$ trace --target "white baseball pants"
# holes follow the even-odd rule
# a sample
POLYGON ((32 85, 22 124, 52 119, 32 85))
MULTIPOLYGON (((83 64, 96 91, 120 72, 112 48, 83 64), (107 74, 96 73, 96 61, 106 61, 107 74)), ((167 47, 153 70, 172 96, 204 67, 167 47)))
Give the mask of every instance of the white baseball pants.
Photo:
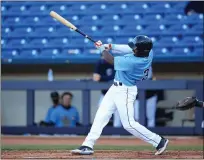
MULTIPOLYGON (((157 100, 157 95, 151 97, 146 100, 146 109, 147 125, 149 127, 155 127, 155 119, 157 100)), ((122 125, 119 115, 118 111, 116 109, 116 112, 114 114, 113 126, 116 127, 121 127, 122 125)), ((139 104, 139 100, 135 100, 134 106, 135 108, 134 110, 135 114, 135 120, 139 121, 139 109, 140 105, 139 104)))
POLYGON ((94 145, 96 141, 100 136, 104 127, 106 126, 110 119, 113 113, 117 110, 118 110, 119 115, 122 122, 123 127, 130 133, 135 136, 151 144, 156 148, 162 138, 158 135, 150 131, 146 128, 138 123, 134 118, 134 102, 136 98, 137 92, 137 87, 135 86, 126 86, 124 85, 120 86, 116 86, 112 85, 104 97, 96 114, 93 124, 89 133, 82 145, 87 146, 93 148, 94 145))

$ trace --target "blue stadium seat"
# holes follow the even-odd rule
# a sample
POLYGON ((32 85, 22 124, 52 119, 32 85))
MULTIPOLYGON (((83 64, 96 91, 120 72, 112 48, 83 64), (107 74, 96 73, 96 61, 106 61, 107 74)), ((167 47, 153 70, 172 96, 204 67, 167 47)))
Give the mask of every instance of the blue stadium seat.
POLYGON ((6 42, 8 41, 2 38, 1 39, 1 46, 4 50, 4 48, 8 48, 7 45, 8 42, 6 42))
POLYGON ((40 17, 39 21, 41 22, 39 23, 43 23, 43 24, 48 26, 49 25, 53 25, 51 26, 58 25, 62 25, 60 22, 51 17, 40 17))
POLYGON ((203 32, 203 24, 197 24, 192 27, 192 31, 198 31, 201 35, 203 32))
POLYGON ((146 35, 147 34, 153 34, 151 33, 156 34, 161 34, 167 31, 167 26, 162 24, 157 24, 153 25, 150 25, 145 28, 146 35))
POLYGON ((100 14, 98 13, 102 14, 101 13, 107 14, 108 13, 113 13, 113 10, 111 10, 111 5, 107 5, 104 1, 104 3, 98 4, 94 4, 89 7, 86 12, 87 13, 93 13, 93 11, 98 11, 94 13, 96 13, 100 14))
POLYGON ((184 39, 182 41, 184 44, 192 46, 192 45, 195 46, 203 46, 203 41, 201 37, 197 36, 187 36, 182 38, 184 39))
POLYGON ((184 24, 177 24, 170 26, 168 30, 167 31, 174 34, 184 34, 185 32, 185 34, 189 32, 190 29, 188 25, 184 24))
POLYGON ((44 17, 34 16, 35 17, 31 16, 32 17, 28 16, 30 17, 25 17, 24 20, 24 24, 28 25, 29 26, 40 26, 44 24, 47 25, 43 19, 42 18, 44 17))
POLYGON ((191 55, 193 52, 193 51, 186 47, 184 48, 173 48, 172 53, 172 55, 183 56, 191 55))
POLYGON ((103 35, 107 36, 108 35, 112 36, 110 35, 116 35, 120 34, 122 29, 121 26, 115 25, 113 26, 107 26, 109 27, 104 26, 101 31, 103 35))
POLYGON ((33 31, 33 28, 31 27, 23 27, 19 28, 15 28, 11 34, 9 35, 12 37, 27 37, 31 35, 33 31))
MULTIPOLYGON (((7 12, 9 15, 20 16, 18 15, 29 14, 30 13, 29 11, 29 7, 25 5, 18 5, 20 6, 16 5, 18 6, 13 5, 7 12)), ((32 13, 34 12, 31 12, 31 14, 32 13)))
POLYGON ((203 57, 204 59, 204 54, 203 56, 204 51, 203 47, 198 47, 200 48, 195 48, 194 53, 195 55, 199 55, 203 57))
POLYGON ((93 13, 91 12, 92 10, 90 12, 90 7, 89 9, 90 5, 85 3, 84 3, 82 4, 74 4, 69 8, 69 12, 73 14, 84 14, 89 12, 93 13))
POLYGON ((184 10, 184 9, 188 2, 182 1, 178 2, 180 3, 175 3, 174 8, 177 10, 184 10))
POLYGON ((25 22, 24 17, 18 16, 14 17, 11 17, 5 18, 3 22, 1 23, 5 26, 16 26, 25 25, 25 22))
POLYGON ((110 7, 110 11, 108 11, 112 13, 112 14, 116 13, 114 14, 119 13, 125 13, 123 14, 129 13, 133 13, 134 9, 133 11, 133 7, 130 3, 126 2, 116 2, 118 3, 113 3, 110 7))
POLYGON ((62 14, 66 14, 67 12, 68 11, 72 8, 64 4, 59 4, 57 5, 52 5, 51 8, 50 6, 48 10, 50 11, 54 11, 61 15, 62 14))
POLYGON ((103 24, 106 24, 111 25, 112 23, 112 25, 116 24, 120 25, 124 25, 126 21, 126 19, 122 19, 122 16, 115 14, 109 16, 105 16, 102 18, 103 24))
POLYGON ((4 58, 12 58, 10 59, 15 58, 20 56, 20 51, 17 49, 2 49, 2 52, 5 53, 1 55, 3 59, 4 58))
POLYGON ((184 11, 174 9, 172 3, 170 2, 161 2, 153 5, 152 6, 150 9, 150 12, 155 13, 169 13, 176 12, 176 13, 180 12, 180 13, 184 11))
MULTIPOLYGON (((134 35, 135 36, 137 34, 148 34, 146 33, 145 33, 144 26, 140 25, 129 25, 125 27, 124 27, 123 31, 124 32, 122 33, 127 35, 126 36, 133 36, 134 35)), ((124 37, 125 35, 123 35, 124 37)))
POLYGON ((97 15, 86 15, 88 16, 83 16, 79 22, 79 24, 89 24, 87 25, 91 24, 92 25, 93 24, 98 25, 99 24, 103 25, 104 23, 104 21, 103 21, 101 16, 97 15))
POLYGON ((49 39, 45 38, 34 38, 36 39, 31 39, 29 43, 30 47, 33 48, 37 48, 35 47, 41 48, 43 48, 47 47, 48 43, 49 45, 49 39))
POLYGON ((2 47, 2 57, 27 59, 38 58, 54 58, 58 57, 62 58, 71 55, 80 56, 80 54, 86 54, 88 59, 91 54, 98 54, 98 50, 95 49, 93 43, 89 41, 76 32, 72 31, 67 27, 63 25, 49 16, 49 12, 53 10, 57 12, 65 18, 72 22, 79 29, 96 40, 100 40, 104 43, 117 43, 126 44, 132 38, 139 34, 143 34, 154 37, 154 50, 156 56, 170 57, 183 56, 200 56, 203 50, 203 14, 193 14, 187 17, 184 13, 184 8, 187 2, 150 2, 132 2, 128 1, 118 2, 72 2, 66 1, 60 2, 48 1, 44 2, 38 1, 35 2, 31 1, 8 2, 2 2, 2 26, 1 31, 2 39, 1 43, 2 47))
POLYGON ((167 37, 162 37, 159 41, 160 46, 166 46, 175 47, 177 45, 184 45, 182 44, 181 44, 180 39, 178 37, 174 36, 169 36, 167 37))
POLYGON ((193 24, 198 23, 198 22, 203 20, 203 15, 201 14, 191 14, 193 15, 185 16, 183 17, 182 22, 182 23, 189 24, 193 24))
POLYGON ((62 48, 70 45, 70 43, 71 43, 69 39, 65 37, 61 37, 63 38, 53 38, 49 39, 49 41, 48 46, 52 48, 62 48))
POLYGON ((38 29, 37 27, 33 35, 34 36, 45 37, 45 36, 49 37, 54 36, 57 34, 56 31, 57 30, 53 27, 39 27, 38 29))
POLYGON ((40 51, 35 49, 24 49, 26 50, 22 50, 20 56, 23 58, 32 58, 30 59, 34 58, 38 58, 40 54, 40 51))
POLYGON ((44 49, 43 52, 42 50, 40 55, 39 53, 39 57, 48 57, 53 58, 57 56, 57 55, 61 53, 61 50, 60 50, 56 48, 52 49, 44 49))
POLYGON ((23 39, 11 39, 9 40, 7 45, 8 45, 9 48, 20 48, 18 49, 24 48, 27 44, 28 46, 28 43, 26 39, 22 38, 23 39))

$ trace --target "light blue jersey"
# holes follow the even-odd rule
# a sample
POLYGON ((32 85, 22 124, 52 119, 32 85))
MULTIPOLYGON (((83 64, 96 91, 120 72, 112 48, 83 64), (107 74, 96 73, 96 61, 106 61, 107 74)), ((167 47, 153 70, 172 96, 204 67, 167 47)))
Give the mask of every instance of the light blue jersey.
POLYGON ((153 52, 151 51, 149 55, 149 57, 138 57, 134 56, 133 52, 125 55, 121 56, 114 57, 114 69, 116 70, 115 79, 117 81, 121 82, 126 85, 129 86, 137 85, 135 84, 139 81, 140 81, 148 79, 149 77, 148 73, 151 68, 153 57, 153 52))
POLYGON ((51 122, 55 123, 55 127, 76 127, 76 123, 80 122, 79 121, 79 115, 77 109, 75 107, 71 107, 68 109, 67 109, 60 105, 61 106, 59 106, 52 112, 50 120, 51 122))
POLYGON ((57 106, 53 107, 55 106, 51 106, 48 110, 46 115, 45 122, 49 123, 50 121, 52 112, 56 109, 56 107, 60 106, 59 105, 57 106))

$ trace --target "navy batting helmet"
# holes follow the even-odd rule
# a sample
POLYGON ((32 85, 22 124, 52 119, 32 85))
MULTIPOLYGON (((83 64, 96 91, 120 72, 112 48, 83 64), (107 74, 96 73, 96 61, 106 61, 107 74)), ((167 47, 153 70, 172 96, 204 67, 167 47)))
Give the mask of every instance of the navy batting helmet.
POLYGON ((149 55, 149 53, 153 46, 152 40, 148 37, 144 35, 138 35, 140 36, 136 36, 132 41, 128 43, 129 46, 132 50, 137 49, 137 54, 138 52, 140 56, 145 57, 149 55))

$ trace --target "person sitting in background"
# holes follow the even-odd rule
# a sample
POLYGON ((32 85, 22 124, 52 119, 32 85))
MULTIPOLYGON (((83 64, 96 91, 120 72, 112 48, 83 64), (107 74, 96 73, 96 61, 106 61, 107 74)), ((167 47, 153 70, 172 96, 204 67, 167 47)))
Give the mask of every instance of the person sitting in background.
POLYGON ((40 122, 40 126, 46 126, 45 122, 46 123, 49 123, 50 121, 51 115, 55 108, 60 105, 59 102, 60 97, 58 92, 54 91, 56 92, 51 92, 50 96, 53 104, 52 105, 48 110, 46 115, 45 120, 40 122))
POLYGON ((202 14, 204 13, 204 2, 202 1, 192 1, 188 2, 188 3, 185 8, 184 11, 186 15, 192 15, 193 13, 202 14))
POLYGON ((79 114, 76 108, 73 106, 71 104, 73 97, 72 93, 68 92, 64 92, 61 96, 61 101, 62 101, 61 105, 54 110, 51 115, 49 126, 62 127, 77 127, 75 126, 80 125, 79 120, 79 114))

